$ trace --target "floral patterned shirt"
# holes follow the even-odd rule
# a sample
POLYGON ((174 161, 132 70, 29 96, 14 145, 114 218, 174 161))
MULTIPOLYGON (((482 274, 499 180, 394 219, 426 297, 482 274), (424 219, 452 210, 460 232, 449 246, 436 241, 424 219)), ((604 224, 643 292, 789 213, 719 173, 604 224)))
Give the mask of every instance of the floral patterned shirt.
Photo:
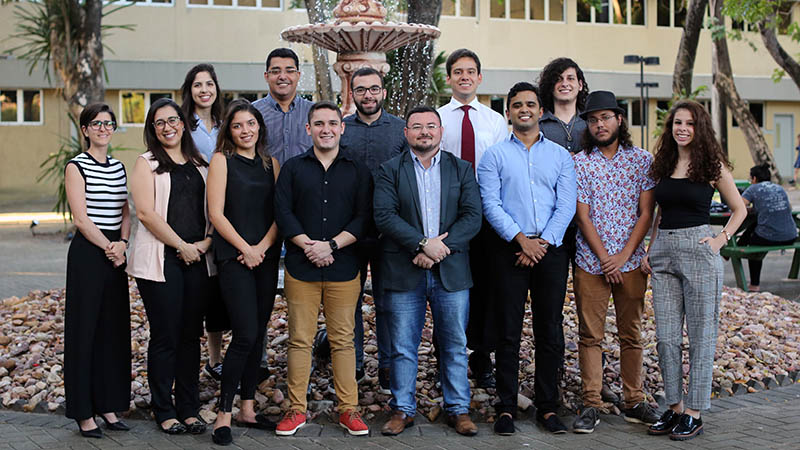
MULTIPOLYGON (((630 237, 638 218, 638 205, 640 193, 654 188, 656 183, 648 175, 653 158, 650 153, 637 147, 625 148, 620 146, 616 154, 609 160, 596 147, 588 154, 582 151, 574 155, 577 184, 577 201, 590 206, 590 219, 601 239, 608 254, 612 255, 621 252, 630 237)), ((576 263, 580 268, 592 274, 599 275, 603 273, 599 259, 591 249, 579 229, 577 236, 577 246, 576 263)), ((631 257, 621 268, 620 272, 628 272, 640 266, 645 250, 642 242, 637 248, 631 257)))

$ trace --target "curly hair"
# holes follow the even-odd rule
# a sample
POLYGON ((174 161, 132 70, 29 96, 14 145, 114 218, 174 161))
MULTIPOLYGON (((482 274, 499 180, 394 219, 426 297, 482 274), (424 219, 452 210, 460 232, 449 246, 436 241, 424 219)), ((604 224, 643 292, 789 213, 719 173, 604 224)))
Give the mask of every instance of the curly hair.
POLYGON ((693 182, 716 182, 720 177, 722 164, 730 170, 732 167, 715 136, 710 116, 701 104, 691 100, 681 100, 673 105, 665 121, 661 135, 656 145, 654 160, 650 169, 650 176, 657 182, 672 175, 678 162, 678 146, 673 136, 673 123, 677 111, 682 109, 688 111, 694 119, 694 135, 690 145, 690 161, 688 169, 688 179, 693 182))
POLYGON ((578 94, 576 106, 577 111, 583 111, 589 91, 588 84, 582 71, 576 62, 569 58, 562 57, 554 59, 543 68, 538 80, 538 86, 541 94, 540 103, 544 109, 553 112, 554 110, 554 102, 553 91, 562 73, 570 68, 574 68, 576 72, 578 79, 582 84, 582 88, 578 94))
MULTIPOLYGON (((620 146, 626 149, 630 149, 634 147, 628 124, 625 116, 619 113, 614 114, 621 119, 618 129, 618 133, 617 140, 620 146)), ((582 144, 580 148, 588 155, 598 144, 598 142, 591 133, 588 125, 581 139, 582 144)))

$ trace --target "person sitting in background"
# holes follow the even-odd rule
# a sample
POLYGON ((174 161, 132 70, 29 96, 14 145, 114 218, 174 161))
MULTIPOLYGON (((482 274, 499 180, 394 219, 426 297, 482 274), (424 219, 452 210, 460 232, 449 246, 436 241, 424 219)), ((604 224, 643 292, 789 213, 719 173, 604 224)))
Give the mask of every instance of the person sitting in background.
MULTIPOLYGON (((771 176, 768 164, 756 165, 750 169, 750 180, 751 184, 742 195, 745 205, 750 207, 751 203, 757 215, 757 221, 747 229, 737 241, 737 245, 788 245, 794 242, 798 235, 798 231, 791 214, 792 210, 787 194, 782 187, 770 181, 771 176)), ((749 291, 754 292, 759 291, 761 269, 764 253, 752 254, 748 262, 750 277, 749 291)))

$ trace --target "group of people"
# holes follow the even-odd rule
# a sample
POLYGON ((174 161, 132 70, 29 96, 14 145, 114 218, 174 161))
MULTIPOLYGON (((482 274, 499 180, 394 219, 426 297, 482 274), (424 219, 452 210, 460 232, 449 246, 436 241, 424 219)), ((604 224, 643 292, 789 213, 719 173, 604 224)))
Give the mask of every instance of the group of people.
POLYGON ((523 321, 529 294, 534 317, 536 418, 549 433, 567 432, 558 416, 560 375, 564 362, 563 307, 571 265, 579 323, 579 359, 584 401, 572 428, 588 434, 598 425, 602 398, 604 325, 610 295, 617 312, 625 419, 650 426, 648 432, 688 440, 703 431, 700 411, 710 407, 711 381, 722 280, 720 250, 747 214, 705 109, 691 100, 673 105, 653 155, 632 144, 624 113, 611 91, 590 91, 580 67, 569 58, 557 58, 543 69, 538 86, 522 81, 509 88, 505 117, 476 100, 482 77, 479 56, 467 49, 452 51, 445 65, 453 99, 438 110, 421 104, 400 119, 383 109, 386 92, 380 72, 366 67, 353 73, 350 85, 357 112, 345 118, 336 103, 306 101, 295 92, 300 76, 298 57, 283 47, 268 54, 264 76, 270 93, 254 103, 235 99, 225 108, 214 67, 203 63, 189 70, 182 88, 182 105, 165 98, 152 103, 143 128, 146 152, 138 158, 131 176, 131 192, 139 223, 126 256, 131 227, 124 166, 106 152, 118 122, 107 104, 89 104, 79 117, 88 150, 66 165, 67 195, 77 230, 68 254, 64 366, 68 417, 76 420, 83 436, 102 437, 95 414, 113 431, 128 428, 114 413, 127 410, 130 398, 129 305, 126 272, 135 278, 150 324, 147 370, 154 418, 164 433, 203 433, 207 425, 199 415, 200 338, 205 324, 209 344, 207 373, 222 381, 212 441, 223 446, 232 443, 231 424, 291 435, 306 423, 306 397, 320 305, 324 311, 340 425, 355 436, 369 433, 358 411, 358 383, 364 378, 362 300, 369 267, 376 317, 379 390, 391 395, 392 414, 380 432, 395 436, 415 422, 418 351, 428 305, 434 321, 433 340, 447 421, 461 435, 476 435, 477 428, 470 418, 470 372, 477 386, 496 388, 496 434, 514 434, 523 321), (281 246, 285 243, 284 296, 288 306, 288 411, 277 424, 255 410, 254 393, 265 372, 265 334, 275 299, 281 246), (659 358, 669 410, 659 416, 647 402, 642 383, 641 321, 648 273, 652 283, 659 358), (731 218, 719 234, 709 228, 709 208, 716 189, 732 209, 731 218), (681 346, 684 321, 689 335, 690 379, 685 403, 681 346), (232 329, 232 341, 221 359, 220 332, 232 329), (237 418, 230 417, 236 393, 242 400, 237 418), (642 242, 650 229, 650 247, 642 242))

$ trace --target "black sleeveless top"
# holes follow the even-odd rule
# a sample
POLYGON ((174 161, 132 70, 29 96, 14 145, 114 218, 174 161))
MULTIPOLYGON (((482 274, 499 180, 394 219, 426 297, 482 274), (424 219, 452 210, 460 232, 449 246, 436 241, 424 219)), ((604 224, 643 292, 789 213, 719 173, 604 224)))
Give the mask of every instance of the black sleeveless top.
POLYGON ((693 182, 686 178, 664 178, 657 183, 654 193, 656 200, 661 209, 661 221, 658 229, 677 229, 709 224, 711 199, 715 190, 708 182, 693 182))
MULTIPOLYGON (((225 198, 224 215, 242 238, 252 246, 261 241, 274 221, 274 173, 272 168, 265 170, 258 154, 251 160, 238 154, 227 159, 227 180, 225 198)), ((215 231, 213 238, 213 243, 216 261, 222 261, 237 257, 240 252, 215 231)))
POLYGON ((170 191, 167 214, 167 223, 184 242, 191 243, 205 239, 206 222, 204 209, 205 189, 205 182, 195 165, 189 161, 170 170, 170 191))

